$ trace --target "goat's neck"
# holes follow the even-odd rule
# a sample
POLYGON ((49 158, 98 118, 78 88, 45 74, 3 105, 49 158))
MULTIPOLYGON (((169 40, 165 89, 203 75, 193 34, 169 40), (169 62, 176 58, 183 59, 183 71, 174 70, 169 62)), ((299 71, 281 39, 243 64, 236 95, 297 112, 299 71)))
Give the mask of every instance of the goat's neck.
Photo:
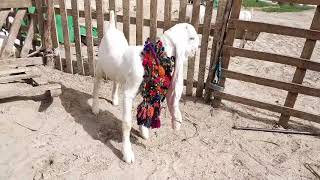
POLYGON ((162 35, 160 38, 161 42, 162 40, 163 46, 165 49, 165 51, 168 57, 175 56, 175 47, 170 38, 165 35, 162 35))

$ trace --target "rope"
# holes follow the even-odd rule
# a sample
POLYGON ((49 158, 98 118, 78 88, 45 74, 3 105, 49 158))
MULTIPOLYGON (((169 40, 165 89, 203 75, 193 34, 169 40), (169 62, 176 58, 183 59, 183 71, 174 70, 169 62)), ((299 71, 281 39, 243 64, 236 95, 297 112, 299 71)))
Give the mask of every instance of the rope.
POLYGON ((222 57, 220 56, 218 61, 215 66, 214 70, 214 74, 215 74, 213 83, 215 84, 219 84, 221 77, 221 67, 222 57))

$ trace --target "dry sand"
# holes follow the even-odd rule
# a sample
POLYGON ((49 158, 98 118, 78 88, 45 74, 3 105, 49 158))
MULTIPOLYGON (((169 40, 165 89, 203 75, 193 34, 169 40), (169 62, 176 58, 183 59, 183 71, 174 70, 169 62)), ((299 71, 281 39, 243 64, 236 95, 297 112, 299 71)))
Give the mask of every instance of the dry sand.
MULTIPOLYGON (((214 109, 195 98, 184 96, 181 105, 184 120, 182 130, 177 133, 170 128, 170 118, 163 113, 162 129, 152 130, 150 140, 143 140, 138 134, 136 122, 134 124, 131 138, 136 158, 136 162, 130 166, 121 160, 121 131, 120 126, 121 108, 110 105, 111 87, 111 82, 104 83, 101 95, 101 113, 96 117, 91 113, 90 104, 93 81, 91 77, 67 74, 56 70, 40 68, 50 81, 61 83, 63 87, 63 92, 61 96, 52 100, 44 100, 32 98, 14 98, 0 101, 0 179, 137 179, 268 179, 317 179, 304 167, 304 163, 311 163, 320 174, 320 137, 257 132, 237 131, 231 129, 232 125, 250 126, 271 128, 278 119, 279 114, 274 113, 223 101, 222 108, 214 109), (32 132, 21 125, 34 129, 32 132)), ((293 67, 235 57, 231 61, 231 69, 241 72, 279 80, 291 81, 294 71, 293 67)), ((249 42, 245 48, 299 56, 304 43, 304 39, 292 38, 268 34, 261 34, 256 42, 249 42)), ((268 102, 283 104, 287 92, 279 90, 240 82, 227 80, 226 92, 268 102)), ((254 20, 298 27, 309 28, 314 10, 298 13, 266 13, 254 11, 254 20)), ((296 108, 317 114, 320 113, 320 99, 299 95, 296 108)), ((296 130, 320 131, 320 125, 302 120, 292 118, 291 127, 296 130)), ((319 73, 308 71, 304 84, 310 86, 320 88, 320 77, 319 73)), ((320 54, 318 43, 311 60, 319 62, 320 54)), ((141 99, 135 101, 135 108, 141 99)))

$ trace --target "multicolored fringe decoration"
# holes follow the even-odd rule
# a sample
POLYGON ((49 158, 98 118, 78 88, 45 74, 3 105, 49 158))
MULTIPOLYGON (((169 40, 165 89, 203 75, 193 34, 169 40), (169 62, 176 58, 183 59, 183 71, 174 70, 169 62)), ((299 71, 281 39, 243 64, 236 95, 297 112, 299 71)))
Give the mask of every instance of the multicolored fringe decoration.
POLYGON ((148 38, 144 45, 144 49, 142 53, 143 58, 144 76, 144 80, 141 87, 141 93, 143 100, 137 108, 137 116, 138 125, 143 125, 147 127, 155 128, 159 128, 161 124, 160 122, 161 104, 164 101, 172 80, 172 73, 174 66, 175 61, 175 57, 168 57, 165 52, 165 50, 160 40, 155 43, 150 42, 148 38))

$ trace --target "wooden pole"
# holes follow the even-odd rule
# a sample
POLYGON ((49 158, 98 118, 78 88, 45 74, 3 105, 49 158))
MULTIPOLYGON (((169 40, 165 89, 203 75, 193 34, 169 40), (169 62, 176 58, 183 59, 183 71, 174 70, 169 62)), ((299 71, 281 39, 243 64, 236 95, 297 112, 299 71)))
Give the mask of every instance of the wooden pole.
POLYGON ((47 19, 45 23, 44 29, 45 39, 44 46, 45 44, 45 55, 46 55, 45 59, 46 63, 50 68, 54 68, 54 60, 53 53, 54 53, 52 41, 51 36, 51 30, 52 22, 54 18, 54 1, 52 0, 47 0, 47 19))

